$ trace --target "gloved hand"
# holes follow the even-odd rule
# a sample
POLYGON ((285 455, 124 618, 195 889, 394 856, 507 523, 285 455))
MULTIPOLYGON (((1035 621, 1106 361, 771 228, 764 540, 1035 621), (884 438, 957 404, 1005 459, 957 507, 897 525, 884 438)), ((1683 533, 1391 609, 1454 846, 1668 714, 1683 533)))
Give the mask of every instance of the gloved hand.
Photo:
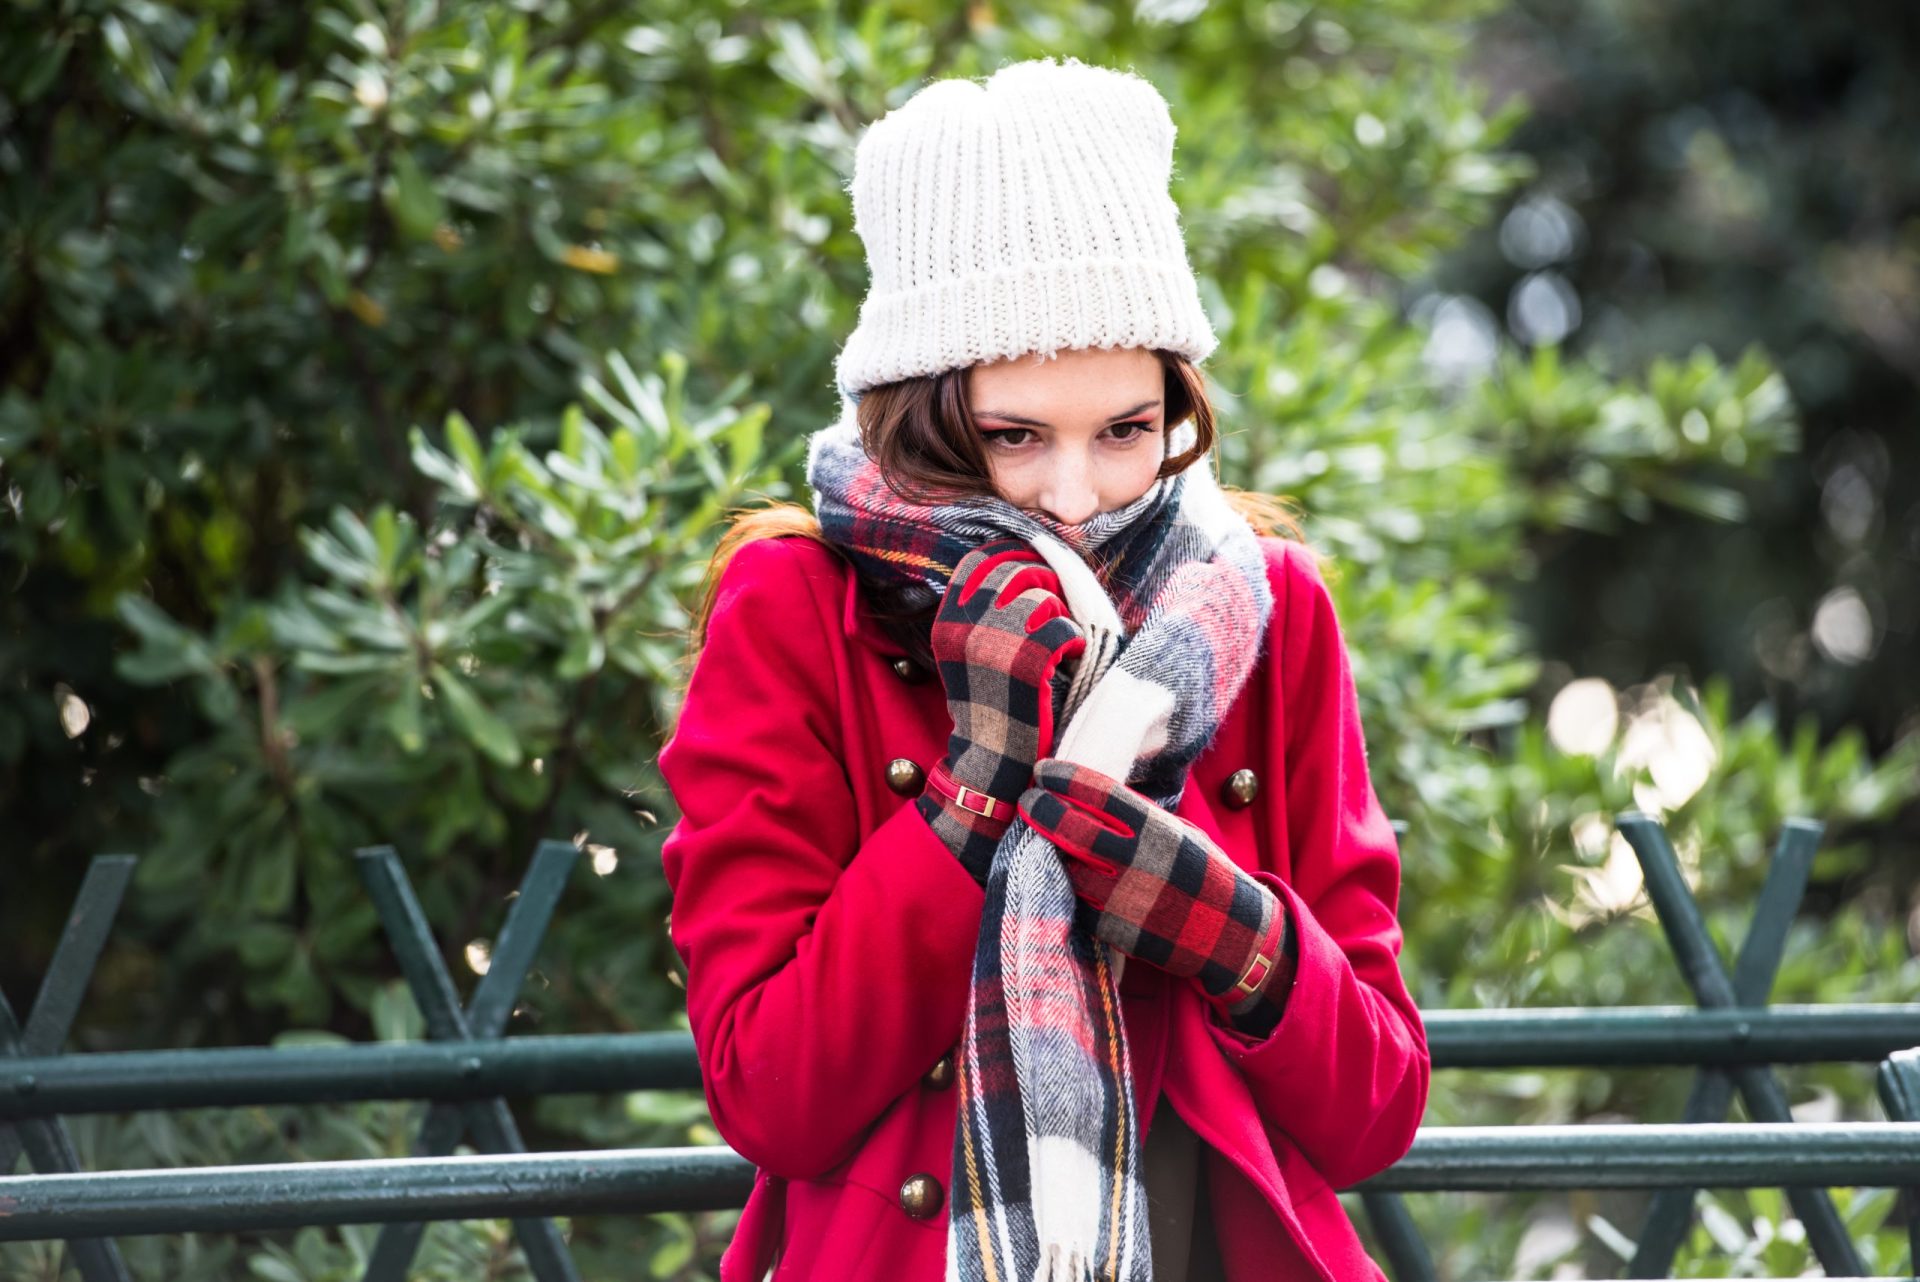
POLYGON ((916 806, 980 885, 985 886, 993 852, 1013 817, 1015 802, 1030 783, 1033 763, 1052 749, 1059 668, 1085 651, 1086 638, 1066 610, 1058 577, 1030 545, 1008 537, 969 551, 956 568, 932 626, 932 649, 954 724, 945 759, 934 766, 916 806))
POLYGON ((1033 786, 1020 797, 1019 814, 1067 855, 1063 863, 1077 895, 1085 902, 1090 932, 1122 952, 1177 975, 1195 978, 1235 1030, 1256 1038, 1266 1037, 1280 1021, 1291 984, 1293 948, 1284 904, 1272 890, 1241 869, 1204 834, 1122 782, 1084 766, 1048 756, 1036 763, 1033 786))

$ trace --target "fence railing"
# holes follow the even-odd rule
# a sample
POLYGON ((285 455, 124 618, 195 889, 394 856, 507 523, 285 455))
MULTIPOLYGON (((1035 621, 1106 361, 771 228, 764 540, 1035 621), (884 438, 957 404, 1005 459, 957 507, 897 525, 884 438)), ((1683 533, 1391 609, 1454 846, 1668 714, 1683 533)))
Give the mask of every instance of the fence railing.
MULTIPOLYGON (((372 1223, 383 1225, 364 1275, 371 1282, 404 1278, 429 1220, 505 1216, 540 1282, 578 1277, 552 1215, 591 1212, 641 1214, 739 1207, 751 1189, 752 1167, 724 1147, 527 1154, 504 1095, 700 1089, 698 1062, 684 1033, 503 1037, 506 1023, 579 852, 566 842, 539 846, 471 998, 463 1006, 397 855, 385 846, 361 852, 357 864, 432 1040, 408 1044, 67 1054, 60 1053, 135 866, 131 856, 94 859, 24 1026, 0 993, 0 1171, 12 1172, 23 1149, 34 1174, 0 1177, 0 1241, 64 1239, 85 1282, 132 1282, 114 1236, 372 1223), (381 1099, 430 1101, 409 1159, 83 1173, 62 1116, 99 1112, 354 1102, 381 1099), (477 1154, 448 1156, 465 1139, 477 1154)), ((1920 1050, 1920 1004, 1768 1008, 1767 1001, 1822 830, 1818 824, 1791 820, 1782 833, 1738 957, 1729 969, 1713 946, 1664 831, 1650 817, 1628 813, 1617 822, 1639 860, 1654 909, 1698 1006, 1425 1012, 1435 1069, 1690 1066, 1697 1074, 1680 1124, 1423 1128, 1406 1158, 1357 1189, 1396 1282, 1428 1282, 1437 1272, 1399 1195, 1424 1191, 1633 1188, 1656 1189, 1627 1276, 1665 1277, 1691 1220, 1697 1188, 1782 1187, 1828 1276, 1858 1277, 1867 1271, 1825 1189, 1838 1184, 1920 1189, 1920 1050), (1794 1124, 1772 1064, 1874 1062, 1888 1123, 1794 1124), (1736 1094, 1754 1122, 1724 1122, 1736 1094)), ((1907 1223, 1920 1261, 1920 1217, 1908 1198, 1907 1223)))

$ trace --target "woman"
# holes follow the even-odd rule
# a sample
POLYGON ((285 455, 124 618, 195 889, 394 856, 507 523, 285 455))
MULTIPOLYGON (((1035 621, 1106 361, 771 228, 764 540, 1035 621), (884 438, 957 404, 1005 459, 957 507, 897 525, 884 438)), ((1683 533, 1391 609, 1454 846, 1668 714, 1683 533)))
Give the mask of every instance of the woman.
POLYGON ((715 1126, 759 1171, 722 1279, 1350 1279, 1379 1277, 1334 1194, 1403 1155, 1424 1109, 1430 1068, 1422 1026, 1397 970, 1399 855, 1371 785, 1347 657, 1324 581, 1305 546, 1255 529, 1290 525, 1276 502, 1220 489, 1212 476, 1213 415, 1196 365, 1215 347, 1167 192, 1174 130, 1164 100, 1144 79, 1072 60, 1014 63, 985 82, 937 81, 866 131, 851 190, 873 284, 836 370, 847 413, 810 442, 814 512, 784 505, 747 514, 723 538, 694 630, 697 659, 662 771, 684 814, 663 848, 696 1043, 715 1126))

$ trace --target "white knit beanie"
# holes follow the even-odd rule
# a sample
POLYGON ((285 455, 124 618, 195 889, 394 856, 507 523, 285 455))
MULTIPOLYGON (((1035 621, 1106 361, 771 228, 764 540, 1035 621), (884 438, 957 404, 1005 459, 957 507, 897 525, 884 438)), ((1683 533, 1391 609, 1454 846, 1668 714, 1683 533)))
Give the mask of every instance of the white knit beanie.
POLYGON ((1007 64, 981 83, 961 78, 933 81, 868 128, 857 146, 851 192, 857 232, 866 248, 871 281, 856 327, 836 360, 836 379, 844 400, 855 404, 866 389, 904 379, 1060 348, 1161 348, 1200 362, 1218 345, 1202 306, 1169 188, 1175 130, 1167 104, 1152 83, 1131 73, 1069 59, 1060 64, 1049 58, 1007 64))

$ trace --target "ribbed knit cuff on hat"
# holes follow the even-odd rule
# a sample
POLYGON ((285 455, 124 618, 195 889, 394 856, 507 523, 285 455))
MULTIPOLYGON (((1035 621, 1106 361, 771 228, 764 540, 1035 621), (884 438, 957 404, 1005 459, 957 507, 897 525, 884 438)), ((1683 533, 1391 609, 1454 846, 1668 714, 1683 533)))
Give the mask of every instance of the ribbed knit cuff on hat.
POLYGON ((1064 349, 1107 348, 1158 348, 1201 359, 1217 345, 1188 265, 1156 259, 1107 257, 1036 263, 1005 267, 886 294, 871 293, 862 305, 857 326, 835 364, 841 395, 856 405, 864 389, 960 367, 1064 349))

